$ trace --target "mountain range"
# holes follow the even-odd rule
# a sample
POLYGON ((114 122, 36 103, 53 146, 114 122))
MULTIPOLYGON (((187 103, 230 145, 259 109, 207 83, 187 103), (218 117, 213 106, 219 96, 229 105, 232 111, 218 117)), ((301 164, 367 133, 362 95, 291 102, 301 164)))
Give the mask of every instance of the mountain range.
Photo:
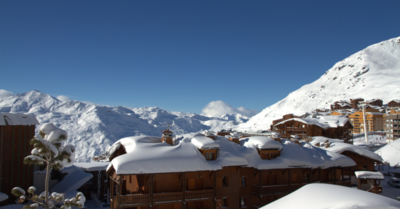
POLYGON ((21 113, 35 115, 40 123, 52 123, 62 129, 67 131, 69 135, 67 143, 73 144, 79 151, 76 156, 77 162, 86 162, 91 161, 92 157, 104 153, 116 141, 124 137, 144 135, 161 136, 161 131, 167 128, 168 123, 171 129, 176 135, 206 130, 216 130, 232 128, 239 124, 247 121, 248 117, 238 114, 226 114, 219 117, 207 117, 202 115, 191 113, 173 112, 154 107, 135 108, 123 107, 115 107, 90 104, 84 102, 68 100, 69 101, 61 101, 45 93, 37 91, 28 92, 14 95, 0 99, 0 112, 21 113))
POLYGON ((84 102, 68 100, 62 101, 45 93, 34 91, 8 96, 0 99, 0 112, 21 113, 35 115, 41 124, 50 122, 68 132, 69 136, 67 143, 73 144, 77 149, 77 162, 88 162, 95 156, 102 154, 116 141, 123 137, 145 135, 160 136, 162 131, 169 125, 171 130, 177 135, 205 130, 235 129, 244 130, 263 130, 268 129, 273 120, 280 118, 286 114, 291 113, 300 115, 318 109, 327 108, 336 101, 357 98, 371 99, 380 98, 386 103, 394 99, 400 99, 400 36, 370 46, 337 63, 317 80, 291 93, 285 98, 262 111, 253 117, 249 118, 240 114, 226 114, 219 117, 210 117, 192 113, 172 112, 155 107, 133 108, 120 106, 116 107, 91 104, 84 102))

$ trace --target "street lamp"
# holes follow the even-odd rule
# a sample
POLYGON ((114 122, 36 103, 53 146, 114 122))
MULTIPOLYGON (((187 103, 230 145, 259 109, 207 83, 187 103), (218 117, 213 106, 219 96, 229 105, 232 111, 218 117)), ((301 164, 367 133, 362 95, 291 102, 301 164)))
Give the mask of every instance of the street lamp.
POLYGON ((363 117, 364 130, 365 136, 365 142, 368 142, 368 136, 367 132, 366 123, 365 116, 366 118, 365 113, 365 109, 366 103, 364 102, 360 102, 359 105, 360 106, 362 107, 363 117))

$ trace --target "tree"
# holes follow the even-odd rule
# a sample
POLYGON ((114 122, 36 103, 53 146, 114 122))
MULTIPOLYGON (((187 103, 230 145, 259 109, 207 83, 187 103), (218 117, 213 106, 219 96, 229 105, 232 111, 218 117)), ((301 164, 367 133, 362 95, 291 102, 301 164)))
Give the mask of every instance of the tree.
POLYGON ((58 170, 73 165, 75 158, 75 147, 69 144, 65 145, 68 135, 66 131, 58 128, 51 123, 48 123, 41 126, 38 135, 33 138, 30 142, 34 147, 31 152, 31 154, 24 158, 24 164, 46 165, 45 191, 39 195, 35 193, 36 188, 32 186, 28 188, 28 192, 27 196, 25 192, 22 188, 16 187, 12 189, 12 193, 16 196, 20 197, 19 202, 21 203, 28 199, 34 202, 33 204, 23 206, 26 209, 34 209, 40 206, 46 209, 54 208, 56 203, 60 203, 62 202, 65 204, 60 208, 67 209, 73 206, 82 208, 86 199, 83 194, 79 192, 74 198, 69 199, 65 199, 63 194, 54 192, 49 196, 49 186, 50 174, 52 169, 58 170))

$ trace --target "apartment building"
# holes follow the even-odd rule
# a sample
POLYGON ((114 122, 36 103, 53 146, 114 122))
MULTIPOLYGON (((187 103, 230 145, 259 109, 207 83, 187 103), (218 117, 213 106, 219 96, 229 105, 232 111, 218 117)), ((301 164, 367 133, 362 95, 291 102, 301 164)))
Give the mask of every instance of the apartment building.
POLYGON ((254 137, 240 138, 238 143, 223 136, 218 136, 214 139, 197 134, 174 138, 173 143, 162 142, 160 137, 140 136, 124 138, 116 142, 109 150, 111 163, 107 170, 110 181, 111 195, 110 199, 111 209, 121 208, 156 209, 220 209, 259 208, 307 184, 314 182, 322 182, 350 186, 350 180, 345 174, 353 173, 350 168, 356 166, 356 162, 348 157, 319 148, 288 140, 265 137, 254 137))
POLYGON ((388 140, 392 140, 392 141, 397 139, 400 138, 400 114, 397 114, 393 115, 387 115, 385 118, 384 130, 386 133, 386 139, 388 140))
MULTIPOLYGON (((383 119, 385 114, 380 112, 376 109, 365 109, 365 114, 366 126, 367 132, 374 131, 382 131, 383 129, 383 119)), ((364 133, 364 125, 363 121, 364 119, 364 115, 362 110, 359 110, 349 116, 350 121, 353 125, 353 134, 357 134, 364 133)))

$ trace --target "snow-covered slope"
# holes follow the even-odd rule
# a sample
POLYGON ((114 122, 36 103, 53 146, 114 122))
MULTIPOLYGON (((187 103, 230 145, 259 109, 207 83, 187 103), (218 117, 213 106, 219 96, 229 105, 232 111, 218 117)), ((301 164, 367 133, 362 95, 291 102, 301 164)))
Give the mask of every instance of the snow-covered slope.
POLYGON ((182 134, 194 132, 198 132, 202 130, 216 130, 230 128, 235 126, 242 122, 246 122, 247 118, 243 116, 235 116, 218 118, 202 116, 197 114, 176 112, 171 112, 155 107, 136 108, 103 106, 90 104, 78 101, 61 101, 47 94, 36 91, 28 92, 7 97, 0 99, 0 112, 21 113, 35 115, 40 123, 46 123, 50 122, 62 129, 67 131, 69 135, 67 143, 75 145, 78 151, 77 156, 77 162, 86 162, 90 161, 92 157, 103 153, 116 141, 122 138, 130 136, 148 135, 161 136, 161 131, 165 129, 167 123, 172 124, 170 128, 175 134, 182 134))
POLYGON ((363 98, 367 100, 375 98, 380 98, 385 103, 400 97, 400 37, 396 37, 370 46, 337 63, 317 80, 310 84, 306 85, 291 93, 285 98, 260 112, 260 113, 254 116, 246 123, 240 125, 238 129, 244 129, 252 127, 256 124, 257 129, 265 129, 269 127, 273 120, 280 118, 285 114, 292 113, 299 115, 309 112, 318 108, 329 108, 332 103, 341 100, 348 100, 352 98, 363 98))

